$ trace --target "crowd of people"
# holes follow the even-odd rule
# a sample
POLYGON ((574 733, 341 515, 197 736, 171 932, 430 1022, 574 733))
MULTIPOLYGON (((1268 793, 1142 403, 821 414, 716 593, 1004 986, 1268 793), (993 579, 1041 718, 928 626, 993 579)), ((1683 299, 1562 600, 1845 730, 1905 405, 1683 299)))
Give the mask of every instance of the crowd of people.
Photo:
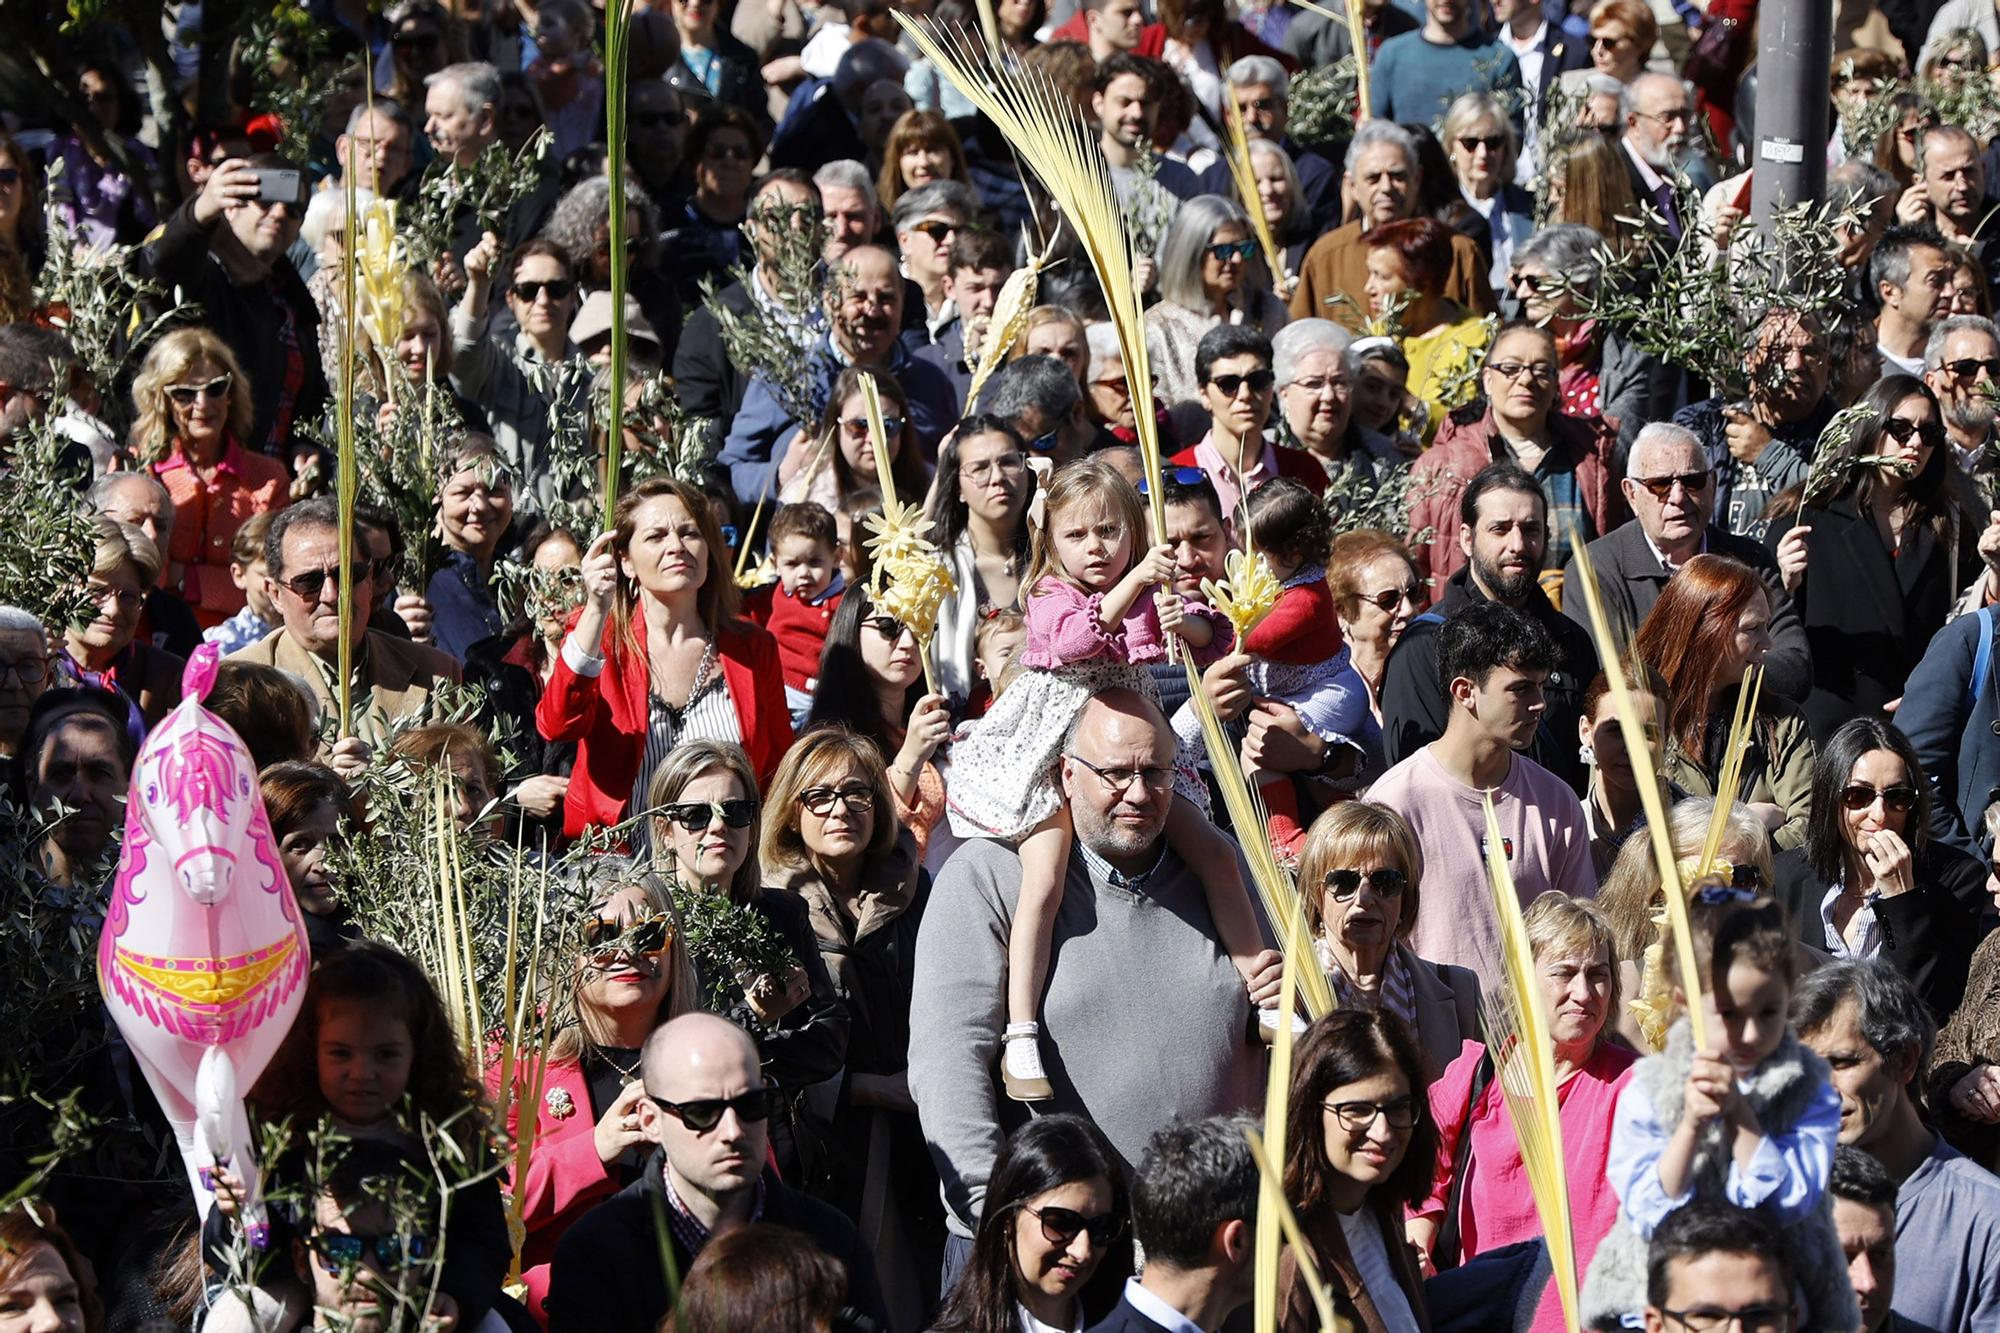
POLYGON ((22 553, 0 559, 0 820, 11 1053, 0 1064, 0 1331, 360 1329, 1208 1333, 1271 1301, 1286 1333, 1321 1328, 1317 1289, 1367 1333, 1563 1328, 1566 1265, 1584 1328, 1974 1332, 2000 1327, 2000 406, 2000 10, 1982 0, 1837 7, 1821 212, 1753 227, 1756 0, 1357 0, 1358 16, 1287 0, 671 0, 608 19, 584 0, 311 0, 290 28, 249 4, 72 25, 62 67, 0 61, 0 504, 22 553), (262 1194, 233 1159, 189 1180, 175 1135, 91 979, 137 753, 216 654, 206 703, 246 741, 313 962, 298 1020, 249 1088, 262 1194), (1094 139, 1119 207, 1145 317, 1122 327, 1041 172, 906 28, 954 30, 1094 139), (420 891, 440 858, 531 880, 559 918, 529 969, 513 926, 465 909, 440 963, 420 891), (931 625, 909 612, 870 535, 920 513, 951 581, 931 625), (1552 1106, 1519 1098, 1509 984, 1537 992, 1558 1090, 1552 1106), (1560 1127, 1567 1247, 1538 1208, 1531 1113, 1560 1127), (496 961, 540 988, 487 1031, 464 994, 496 961), (1298 886, 1302 943, 1283 952, 1254 868, 1273 860, 1298 886), (1255 1235, 1278 1194, 1300 1230, 1261 1290, 1255 1235), (1527 982, 1488 883, 1497 857, 1525 909, 1527 982), (1693 274, 1727 295, 1725 318, 1659 306, 1693 274), (1278 1013, 1304 973, 1333 1000, 1312 1022, 1278 1013), (1236 619, 1255 568, 1273 585, 1261 621, 1236 619), (1667 884, 1686 895, 1687 939, 1665 929, 1667 884), (1778 228, 1786 280, 1753 280, 1778 228), (622 112, 627 160, 608 160, 607 111, 622 112), (363 504, 339 493, 351 434, 363 504))

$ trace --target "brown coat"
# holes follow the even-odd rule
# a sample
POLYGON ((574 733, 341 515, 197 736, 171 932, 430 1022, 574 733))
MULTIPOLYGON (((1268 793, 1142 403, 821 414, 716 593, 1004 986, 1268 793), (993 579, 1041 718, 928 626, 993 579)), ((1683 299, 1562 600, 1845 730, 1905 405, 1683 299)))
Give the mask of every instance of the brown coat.
POLYGON ((1977 1066, 2000 1064, 2000 930, 1986 936, 1973 955, 1962 1001, 1940 1032, 1924 1078, 1926 1104, 1934 1124, 1952 1146, 1991 1172, 2000 1166, 2000 1126, 1966 1119, 1952 1108, 1949 1095, 1954 1085, 1977 1066))
MULTIPOLYGON (((1358 219, 1327 233, 1310 247, 1301 265, 1299 280, 1289 301, 1293 318, 1321 317, 1345 324, 1344 310, 1326 305, 1338 293, 1354 304, 1346 310, 1366 312, 1367 249, 1359 240, 1366 228, 1358 219)), ((1489 283, 1490 261, 1475 242, 1458 232, 1451 232, 1452 263, 1441 296, 1479 314, 1497 313, 1496 299, 1489 283)))
MULTIPOLYGON (((1339 1222, 1330 1209, 1300 1218, 1300 1225, 1312 1247, 1314 1262, 1330 1293, 1335 1313, 1359 1333, 1387 1333, 1387 1326, 1361 1279, 1339 1222)), ((1401 1209, 1373 1197, 1365 1206, 1374 1215, 1382 1230, 1387 1258, 1410 1304, 1420 1333, 1429 1333, 1430 1326, 1420 1274, 1400 1226, 1401 1209)), ((1282 1333, 1320 1333, 1320 1320, 1307 1285, 1300 1279, 1293 1251, 1287 1246, 1281 1257, 1278 1279, 1278 1326, 1282 1333)))
MULTIPOLYGON (((367 693, 353 698, 355 734, 374 747, 388 742, 393 721, 421 713, 438 681, 458 682, 461 678, 459 664, 445 652, 370 629, 355 669, 367 685, 367 693)), ((337 668, 321 661, 281 628, 231 655, 228 659, 275 667, 295 675, 312 693, 324 713, 339 707, 333 686, 337 668)))

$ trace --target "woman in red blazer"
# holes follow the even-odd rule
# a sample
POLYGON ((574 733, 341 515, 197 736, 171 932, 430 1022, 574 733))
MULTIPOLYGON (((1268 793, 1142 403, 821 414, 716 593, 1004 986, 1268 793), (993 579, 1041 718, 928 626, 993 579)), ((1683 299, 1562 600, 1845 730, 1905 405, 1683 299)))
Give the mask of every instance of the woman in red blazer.
POLYGON ((701 739, 742 744, 763 784, 793 740, 776 643, 767 631, 736 619, 736 592, 722 539, 705 494, 671 478, 653 478, 631 489, 618 502, 613 530, 593 541, 582 566, 586 602, 573 621, 536 711, 538 729, 546 740, 578 742, 577 760, 565 801, 565 835, 622 821, 663 755, 681 740, 701 739))

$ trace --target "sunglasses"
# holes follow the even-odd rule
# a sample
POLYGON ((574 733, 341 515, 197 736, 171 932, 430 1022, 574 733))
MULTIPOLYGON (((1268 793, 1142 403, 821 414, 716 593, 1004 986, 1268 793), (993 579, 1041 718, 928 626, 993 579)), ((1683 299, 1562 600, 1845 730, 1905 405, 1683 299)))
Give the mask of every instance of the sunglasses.
POLYGON ((196 385, 179 384, 168 386, 165 391, 172 402, 183 407, 193 404, 198 397, 219 401, 229 393, 233 380, 233 375, 225 374, 204 383, 196 385))
POLYGON ((1972 380, 1982 372, 1989 378, 2000 379, 2000 358, 1988 359, 1975 359, 1969 358, 1944 363, 1945 368, 1960 380, 1972 380))
POLYGON ((1385 589, 1378 593, 1363 596, 1364 601, 1373 605, 1379 610, 1386 613, 1394 612, 1405 600, 1414 605, 1420 605, 1424 589, 1421 582, 1414 582, 1403 587, 1385 589))
MULTIPOLYGON (((1199 485, 1206 479, 1206 472, 1199 467, 1185 466, 1169 466, 1161 469, 1159 479, 1163 482, 1169 482, 1183 487, 1199 485)), ((1141 477, 1135 490, 1142 496, 1149 495, 1149 478, 1141 477)))
POLYGON ((21 174, 18 168, 10 167, 0 167, 0 186, 6 186, 10 187, 18 184, 21 178, 21 174))
POLYGON ((1026 450, 1036 454, 1045 454, 1050 452, 1058 445, 1060 428, 1053 428, 1039 436, 1026 442, 1026 450))
POLYGON ((1630 38, 1624 35, 1593 34, 1590 38, 1589 45, 1592 49, 1603 47, 1615 48, 1628 42, 1630 38))
POLYGON ((706 830, 717 819, 731 829, 741 829, 750 826, 756 820, 757 806, 755 801, 748 799, 732 799, 718 802, 690 802, 667 805, 662 812, 663 817, 690 833, 706 830))
POLYGON ((390 555, 366 562, 368 572, 372 580, 378 584, 392 583, 399 574, 401 556, 390 555))
POLYGON ((1935 447, 1943 441, 1944 433, 1942 427, 1932 423, 1919 424, 1900 417, 1890 417, 1883 424, 1883 430, 1899 444, 1908 444, 1912 438, 1921 435, 1925 443, 1935 447))
POLYGON ((1107 1247, 1121 1235, 1126 1225, 1123 1218, 1112 1212, 1089 1216, 1072 1209, 1054 1206, 1039 1208, 1023 1204, 1023 1210, 1039 1221, 1044 1238, 1052 1244, 1067 1248, 1079 1234, 1088 1234, 1094 1247, 1107 1247))
POLYGON ((1269 369, 1261 369, 1245 374, 1225 374, 1212 376, 1209 383, 1231 399, 1247 384, 1253 393, 1262 393, 1272 389, 1275 383, 1275 373, 1269 369))
POLYGON ((746 147, 724 144, 710 143, 703 152, 706 159, 747 161, 751 158, 751 151, 746 147))
MULTIPOLYGON (((869 433, 869 423, 865 417, 844 418, 842 424, 849 433, 858 437, 866 437, 869 433)), ((883 425, 885 438, 892 438, 901 434, 905 425, 904 418, 896 416, 884 416, 883 425)))
POLYGON ((705 1133, 715 1128, 727 1112, 734 1111, 740 1120, 749 1124, 767 1120, 779 1104, 778 1088, 768 1085, 730 1098, 709 1098, 677 1103, 649 1095, 649 1099, 659 1108, 678 1119, 689 1129, 697 1133, 705 1133))
POLYGON ((438 35, 425 33, 403 33, 393 36, 393 45, 402 49, 411 50, 432 49, 439 45, 440 39, 438 35))
POLYGON ((514 284, 513 291, 524 304, 534 304, 545 292, 552 303, 568 300, 576 290, 576 282, 570 278, 538 281, 524 281, 514 284))
POLYGON ((1633 482, 1660 500, 1667 500, 1677 484, 1685 494, 1692 495, 1707 489, 1712 477, 1710 469, 1699 471, 1647 478, 1631 478, 1633 482))
POLYGON ((839 788, 823 787, 809 788, 801 794, 800 800, 807 810, 817 816, 824 817, 831 814, 838 803, 851 812, 865 813, 873 809, 875 797, 870 788, 859 783, 839 788))
POLYGON ((1256 252, 1256 246, 1254 242, 1246 240, 1232 243, 1216 243, 1205 247, 1205 254, 1219 262, 1228 262, 1233 259, 1238 260, 1249 260, 1256 252))
POLYGON ((1713 907, 1733 905, 1745 905, 1756 902, 1758 895, 1754 889, 1733 884, 1728 885, 1712 884, 1702 886, 1692 896, 1692 901, 1704 906, 1713 907))
POLYGON ((641 127, 650 127, 673 128, 686 123, 687 117, 682 111, 649 111, 636 113, 630 118, 641 127))
POLYGON ((1398 898, 1408 883, 1407 877, 1401 870, 1391 867, 1379 867, 1367 872, 1352 869, 1336 869, 1328 871, 1324 880, 1325 886, 1336 902, 1350 901, 1357 895, 1363 882, 1371 885, 1379 896, 1386 898, 1398 898))
POLYGON ((1918 794, 1914 788, 1902 785, 1879 788, 1867 784, 1852 783, 1841 789, 1840 800, 1843 808, 1853 813, 1867 809, 1880 799, 1888 813, 1905 814, 1914 807, 1918 794))
POLYGON ((677 934, 671 918, 662 914, 628 922, 618 918, 599 918, 586 924, 583 933, 584 944, 596 954, 629 953, 651 958, 667 952, 677 934))
POLYGON ((900 639, 907 627, 893 615, 879 614, 863 619, 862 624, 886 640, 893 642, 900 639))
POLYGON ((1509 285, 1513 290, 1539 294, 1547 280, 1543 275, 1531 273, 1516 273, 1509 278, 1509 285))
POLYGON ((928 220, 911 225, 907 230, 924 235, 934 244, 942 245, 947 237, 954 236, 959 229, 958 224, 939 220, 928 220))
MULTIPOLYGON (((317 601, 329 580, 339 585, 340 570, 336 566, 302 572, 289 578, 276 581, 307 603, 317 601)), ((361 567, 364 571, 367 567, 365 561, 361 567)))
POLYGON ((315 1231, 307 1239, 307 1246, 331 1267, 358 1267, 370 1256, 384 1269, 399 1269, 409 1262, 420 1261, 430 1256, 432 1246, 427 1237, 419 1234, 403 1235, 376 1235, 315 1231))
POLYGON ((1469 155, 1482 148, 1486 149, 1489 153, 1498 154, 1506 148, 1508 141, 1505 135, 1495 135, 1487 136, 1459 136, 1456 141, 1459 147, 1469 155))

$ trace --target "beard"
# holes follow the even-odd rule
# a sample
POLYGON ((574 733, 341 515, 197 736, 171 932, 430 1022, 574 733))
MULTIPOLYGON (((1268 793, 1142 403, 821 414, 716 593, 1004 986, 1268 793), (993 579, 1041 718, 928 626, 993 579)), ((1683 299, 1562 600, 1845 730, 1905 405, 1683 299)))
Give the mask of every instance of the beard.
POLYGON ((1511 574, 1474 556, 1470 562, 1474 577, 1495 599, 1509 602, 1521 599, 1538 583, 1534 568, 1525 568, 1517 574, 1511 574))
POLYGON ((1943 400, 1944 414, 1947 424, 1954 430, 1964 435, 1983 436, 1990 432, 2000 414, 2000 405, 1980 394, 1961 400, 1943 400))

